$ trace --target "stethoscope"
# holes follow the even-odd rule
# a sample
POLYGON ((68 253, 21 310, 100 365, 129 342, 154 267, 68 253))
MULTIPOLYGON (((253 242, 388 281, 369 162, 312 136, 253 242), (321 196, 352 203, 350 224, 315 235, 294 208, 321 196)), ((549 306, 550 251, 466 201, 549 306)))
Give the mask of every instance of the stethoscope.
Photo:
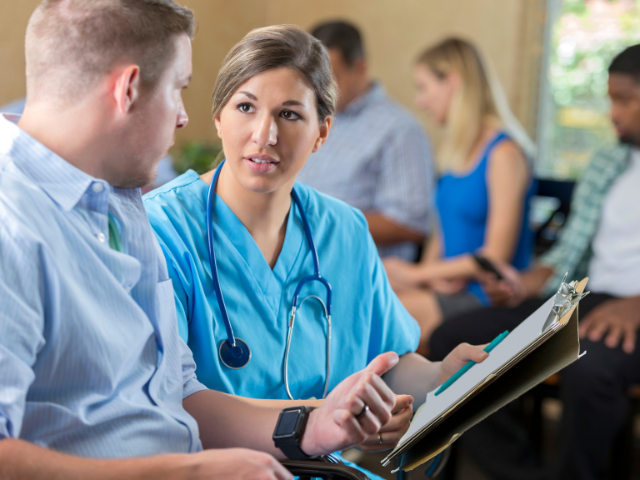
MULTIPOLYGON (((330 374, 331 315, 331 307, 332 291, 329 282, 319 274, 319 263, 318 256, 307 217, 295 189, 292 189, 291 196, 298 208, 312 255, 314 267, 314 273, 301 279, 294 292, 289 319, 284 359, 284 383, 287 395, 292 400, 294 399, 290 392, 288 380, 288 363, 291 340, 297 311, 308 298, 315 298, 322 304, 328 328, 326 342, 326 375, 323 398, 327 396, 330 374), (319 281, 326 287, 326 305, 319 296, 309 295, 299 302, 299 295, 304 285, 313 281, 319 281)), ((219 357, 223 364, 229 368, 240 369, 246 366, 251 358, 251 351, 246 342, 234 335, 224 300, 220 285, 214 247, 212 211, 213 201, 220 172, 225 162, 223 161, 215 172, 208 191, 206 223, 209 258, 214 289, 228 339, 222 341, 219 348, 219 357)))

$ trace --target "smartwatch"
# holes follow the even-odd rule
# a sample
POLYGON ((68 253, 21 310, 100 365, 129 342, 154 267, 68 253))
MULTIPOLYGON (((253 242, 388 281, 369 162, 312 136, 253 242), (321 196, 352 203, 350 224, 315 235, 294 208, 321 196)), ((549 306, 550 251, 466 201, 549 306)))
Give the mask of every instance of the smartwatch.
POLYGON ((300 441, 305 429, 310 412, 315 408, 311 407, 298 406, 287 408, 281 411, 273 434, 273 439, 276 447, 280 449, 289 460, 312 460, 318 458, 310 456, 304 453, 300 447, 300 441))

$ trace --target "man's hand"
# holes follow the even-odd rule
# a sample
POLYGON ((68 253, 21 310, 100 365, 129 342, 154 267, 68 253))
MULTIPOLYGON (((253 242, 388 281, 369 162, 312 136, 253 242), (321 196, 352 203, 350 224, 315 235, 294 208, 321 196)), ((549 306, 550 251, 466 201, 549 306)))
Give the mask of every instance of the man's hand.
POLYGON ((486 294, 489 296, 492 305, 497 306, 514 306, 519 304, 526 297, 525 288, 520 273, 510 265, 501 262, 493 261, 494 265, 504 278, 500 281, 492 272, 484 272, 480 274, 478 278, 482 285, 486 294))
POLYGON ((440 385, 446 381, 461 368, 470 361, 480 363, 488 357, 488 353, 483 350, 487 345, 477 346, 472 346, 467 343, 463 343, 459 345, 448 354, 441 363, 436 386, 440 385))
POLYGON ((364 452, 375 452, 387 450, 395 447, 399 441, 409 428, 413 412, 412 404, 414 399, 409 395, 397 395, 395 405, 393 409, 394 413, 389 422, 382 427, 376 434, 369 436, 369 438, 354 448, 364 452))
POLYGON ((417 277, 419 267, 415 264, 407 262, 397 257, 387 257, 383 262, 389 281, 395 293, 397 293, 417 288, 420 284, 419 280, 417 277))
POLYGON ((587 338, 595 343, 605 337, 604 342, 607 347, 615 348, 622 343, 622 349, 630 355, 635 349, 637 331, 640 327, 640 297, 621 298, 607 301, 595 308, 580 322, 579 331, 581 338, 587 338))
POLYGON ((388 352, 375 358, 365 369, 350 376, 333 389, 321 407, 311 412, 301 443, 301 449, 308 455, 314 456, 344 449, 363 442, 369 437, 377 433, 381 427, 390 421, 396 401, 396 396, 380 377, 398 363, 399 357, 393 352, 388 352))
POLYGON ((189 456, 185 470, 190 473, 185 476, 177 476, 173 478, 185 478, 191 480, 219 479, 221 478, 235 480, 255 479, 274 480, 290 480, 294 478, 275 458, 268 454, 252 450, 240 448, 207 450, 189 456))

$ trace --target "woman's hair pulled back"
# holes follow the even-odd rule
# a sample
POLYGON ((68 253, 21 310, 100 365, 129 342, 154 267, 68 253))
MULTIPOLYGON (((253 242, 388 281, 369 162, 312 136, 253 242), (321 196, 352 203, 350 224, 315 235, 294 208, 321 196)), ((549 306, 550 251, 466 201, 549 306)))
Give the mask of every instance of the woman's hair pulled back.
POLYGON ((322 43, 296 25, 276 25, 253 30, 231 49, 225 58, 217 78, 213 93, 212 116, 217 117, 239 87, 253 77, 263 72, 279 68, 289 68, 300 74, 310 88, 314 91, 318 116, 320 123, 335 114, 337 91, 327 52, 322 43))

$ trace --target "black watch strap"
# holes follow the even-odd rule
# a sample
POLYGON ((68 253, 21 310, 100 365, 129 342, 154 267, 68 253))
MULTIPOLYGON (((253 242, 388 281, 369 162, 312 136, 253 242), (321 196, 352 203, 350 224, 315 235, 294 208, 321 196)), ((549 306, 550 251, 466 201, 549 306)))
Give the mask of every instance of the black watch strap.
POLYGON ((301 406, 284 409, 279 416, 274 433, 273 439, 276 447, 282 451, 289 460, 311 460, 319 458, 310 456, 304 453, 300 447, 300 441, 305 429, 310 412, 315 408, 301 406), (296 429, 286 435, 276 435, 279 431, 284 417, 288 414, 297 414, 298 417, 295 423, 296 429))

